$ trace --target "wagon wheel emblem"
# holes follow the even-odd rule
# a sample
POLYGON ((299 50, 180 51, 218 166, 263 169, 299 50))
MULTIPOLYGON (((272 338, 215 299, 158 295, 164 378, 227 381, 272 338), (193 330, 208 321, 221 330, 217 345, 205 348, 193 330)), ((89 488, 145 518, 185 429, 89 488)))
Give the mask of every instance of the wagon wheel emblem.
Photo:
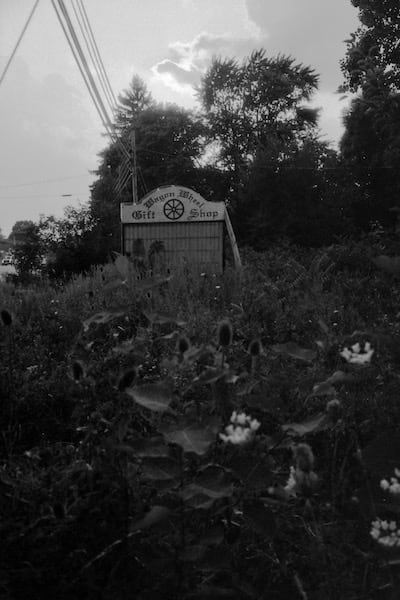
POLYGON ((173 220, 177 220, 183 215, 184 211, 184 207, 183 203, 179 200, 175 199, 171 199, 166 202, 163 209, 165 215, 168 219, 173 220))

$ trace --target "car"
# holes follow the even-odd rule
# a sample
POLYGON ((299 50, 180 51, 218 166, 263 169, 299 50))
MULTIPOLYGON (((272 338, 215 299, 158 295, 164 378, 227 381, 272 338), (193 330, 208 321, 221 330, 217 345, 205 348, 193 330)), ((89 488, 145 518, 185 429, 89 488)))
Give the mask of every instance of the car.
POLYGON ((3 266, 8 265, 12 265, 13 263, 13 261, 12 256, 8 255, 5 255, 2 260, 1 263, 3 266))

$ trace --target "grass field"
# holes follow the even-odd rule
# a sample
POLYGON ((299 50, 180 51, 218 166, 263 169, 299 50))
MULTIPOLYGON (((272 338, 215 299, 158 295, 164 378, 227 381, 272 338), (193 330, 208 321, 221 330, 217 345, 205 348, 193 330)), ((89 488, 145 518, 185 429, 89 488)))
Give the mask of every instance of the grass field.
POLYGON ((399 240, 383 235, 312 251, 282 244, 263 254, 245 251, 242 273, 227 269, 223 276, 187 272, 161 278, 150 273, 137 275, 125 257, 63 285, 44 282, 27 288, 4 282, 0 285, 1 342, 0 567, 0 598, 17 599, 202 599, 398 599, 400 576, 400 482, 400 400, 400 294, 398 279, 399 240))

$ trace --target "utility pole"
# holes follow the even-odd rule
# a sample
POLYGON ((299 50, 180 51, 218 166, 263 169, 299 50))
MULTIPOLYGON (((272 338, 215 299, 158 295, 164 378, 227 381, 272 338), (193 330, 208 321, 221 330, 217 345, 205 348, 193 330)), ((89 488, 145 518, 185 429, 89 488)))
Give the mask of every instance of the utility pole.
POLYGON ((136 150, 136 139, 135 130, 136 129, 132 128, 131 135, 131 143, 132 165, 132 190, 133 204, 138 204, 137 183, 137 173, 136 150))

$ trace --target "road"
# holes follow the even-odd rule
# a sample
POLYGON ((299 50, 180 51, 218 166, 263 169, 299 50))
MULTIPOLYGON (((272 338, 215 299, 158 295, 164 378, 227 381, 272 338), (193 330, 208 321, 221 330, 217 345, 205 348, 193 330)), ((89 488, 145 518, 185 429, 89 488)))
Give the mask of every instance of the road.
POLYGON ((10 273, 15 274, 16 272, 14 266, 10 265, 0 265, 0 280, 5 274, 10 273))

